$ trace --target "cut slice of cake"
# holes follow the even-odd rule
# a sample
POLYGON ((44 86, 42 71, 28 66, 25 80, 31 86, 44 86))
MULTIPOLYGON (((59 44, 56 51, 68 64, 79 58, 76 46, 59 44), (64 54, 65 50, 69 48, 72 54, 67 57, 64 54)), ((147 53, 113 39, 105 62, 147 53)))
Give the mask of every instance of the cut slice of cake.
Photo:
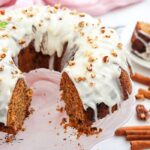
POLYGON ((32 96, 32 90, 28 88, 24 80, 25 79, 19 79, 17 82, 16 86, 13 92, 10 102, 8 106, 7 118, 5 119, 7 120, 6 125, 2 123, 0 123, 0 130, 4 132, 6 132, 10 134, 16 134, 21 128, 22 130, 22 126, 25 119, 29 114, 29 107, 31 102, 32 96))
POLYGON ((150 23, 142 22, 138 21, 140 22, 137 22, 136 26, 131 39, 131 43, 132 51, 137 55, 142 58, 146 60, 150 60, 150 23))

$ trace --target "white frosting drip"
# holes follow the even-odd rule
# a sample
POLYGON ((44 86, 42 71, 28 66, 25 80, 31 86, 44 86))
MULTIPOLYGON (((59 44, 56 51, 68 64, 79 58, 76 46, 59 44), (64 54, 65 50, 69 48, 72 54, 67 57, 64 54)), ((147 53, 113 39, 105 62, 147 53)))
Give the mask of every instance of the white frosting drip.
MULTIPOLYGON (((137 52, 139 51, 134 51, 134 53, 135 53, 139 56, 146 60, 150 61, 150 42, 147 42, 143 40, 140 36, 139 37, 137 33, 135 30, 134 34, 138 40, 139 40, 144 44, 145 48, 146 51, 142 53, 137 52)), ((149 35, 143 31, 141 30, 139 31, 137 32, 139 32, 145 36, 149 38, 150 38, 150 35, 149 35)))
MULTIPOLYGON (((119 84, 118 78, 120 75, 120 67, 125 68, 123 69, 128 70, 125 54, 117 45, 119 41, 115 31, 111 29, 106 29, 100 27, 104 27, 99 20, 95 19, 88 15, 84 14, 80 14, 76 12, 71 11, 67 9, 60 10, 60 9, 44 6, 35 6, 25 9, 19 9, 5 12, 5 15, 0 16, 0 21, 3 22, 4 21, 8 23, 4 29, 0 31, 0 55, 6 51, 6 57, 0 61, 0 65, 4 65, 4 71, 0 71, 0 122, 7 123, 7 116, 8 106, 14 89, 17 82, 19 78, 22 78, 22 74, 19 70, 16 75, 11 73, 19 69, 12 63, 12 57, 16 57, 19 53, 21 49, 28 46, 30 42, 34 40, 34 45, 37 52, 41 51, 44 55, 45 54, 52 56, 56 51, 59 58, 62 54, 63 48, 64 43, 68 42, 66 51, 69 58, 69 51, 74 51, 75 48, 77 51, 74 57, 75 65, 73 66, 68 66, 63 70, 67 73, 74 83, 78 91, 80 96, 83 103, 84 108, 92 107, 96 112, 96 104, 103 102, 110 107, 122 100, 122 97, 119 84), (88 57, 91 56, 97 59, 92 64, 92 72, 87 71, 88 57), (87 78, 84 82, 76 82, 75 78, 82 76, 87 78), (103 60, 104 55, 109 57, 109 62, 105 63, 104 64, 103 60), (91 78, 91 73, 93 73, 97 76, 95 78, 91 78), (112 51, 115 51, 116 57, 111 54, 112 51), (102 28, 105 32, 106 33, 102 33, 102 28), (90 85, 93 83, 93 86, 90 85)), ((62 66, 65 66, 65 60, 63 60, 62 66)), ((50 60, 50 66, 52 67, 53 62, 50 60)))

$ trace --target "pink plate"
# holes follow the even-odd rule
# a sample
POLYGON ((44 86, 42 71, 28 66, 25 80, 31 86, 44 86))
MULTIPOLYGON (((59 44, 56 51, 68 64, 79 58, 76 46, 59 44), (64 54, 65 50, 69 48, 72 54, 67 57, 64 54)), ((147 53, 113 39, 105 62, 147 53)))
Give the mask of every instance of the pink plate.
POLYGON ((92 148, 96 144, 101 141, 110 137, 113 135, 115 129, 119 126, 125 123, 131 116, 134 103, 134 96, 132 96, 126 101, 121 104, 121 108, 113 114, 108 116, 100 121, 97 121, 94 125, 103 129, 103 131, 97 138, 96 135, 87 137, 82 135, 78 140, 76 137, 76 131, 69 127, 66 133, 64 129, 60 124, 63 117, 67 117, 65 113, 61 113, 55 109, 59 106, 64 106, 63 102, 60 101, 59 96, 59 89, 60 73, 56 72, 45 69, 39 69, 26 74, 25 74, 28 84, 32 87, 34 91, 33 100, 31 105, 35 110, 25 121, 24 128, 26 129, 24 132, 20 131, 16 136, 16 140, 9 144, 4 142, 6 134, 4 133, 0 133, 0 150, 82 150, 88 150, 92 148))

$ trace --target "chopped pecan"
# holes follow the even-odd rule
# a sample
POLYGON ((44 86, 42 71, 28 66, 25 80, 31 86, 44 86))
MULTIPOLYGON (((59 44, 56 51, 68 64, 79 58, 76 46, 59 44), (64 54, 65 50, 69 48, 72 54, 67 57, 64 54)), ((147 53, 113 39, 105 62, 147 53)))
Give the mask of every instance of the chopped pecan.
POLYGON ((149 116, 148 111, 144 106, 145 105, 138 104, 136 107, 137 118, 140 120, 145 120, 146 121, 147 120, 149 116))

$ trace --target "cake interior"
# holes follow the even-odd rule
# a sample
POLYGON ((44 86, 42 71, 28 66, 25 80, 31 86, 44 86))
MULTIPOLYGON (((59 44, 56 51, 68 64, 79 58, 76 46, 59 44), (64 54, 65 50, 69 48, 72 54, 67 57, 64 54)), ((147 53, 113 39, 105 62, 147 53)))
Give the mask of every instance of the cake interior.
POLYGON ((7 122, 7 126, 3 126, 5 125, 1 123, 0 126, 0 130, 4 132, 6 132, 10 134, 16 134, 22 127, 24 120, 27 116, 29 114, 28 110, 31 102, 32 96, 32 90, 28 88, 24 80, 23 79, 19 79, 13 92, 13 94, 10 102, 8 107, 7 122))

